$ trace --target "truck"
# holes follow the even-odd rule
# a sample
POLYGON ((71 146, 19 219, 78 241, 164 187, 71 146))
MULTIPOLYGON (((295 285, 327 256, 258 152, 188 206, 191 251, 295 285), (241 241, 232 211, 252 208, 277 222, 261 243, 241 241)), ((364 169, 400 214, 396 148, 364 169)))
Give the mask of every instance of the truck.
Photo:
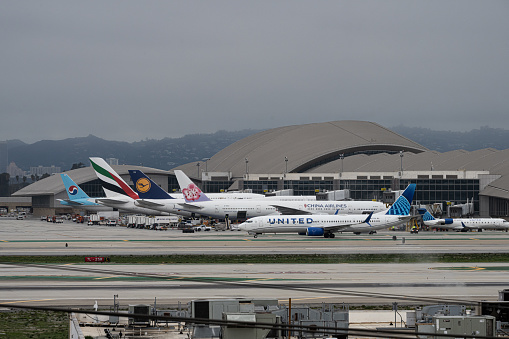
POLYGON ((100 221, 101 221, 101 217, 97 214, 92 214, 88 216, 90 217, 89 218, 88 225, 99 225, 100 221))

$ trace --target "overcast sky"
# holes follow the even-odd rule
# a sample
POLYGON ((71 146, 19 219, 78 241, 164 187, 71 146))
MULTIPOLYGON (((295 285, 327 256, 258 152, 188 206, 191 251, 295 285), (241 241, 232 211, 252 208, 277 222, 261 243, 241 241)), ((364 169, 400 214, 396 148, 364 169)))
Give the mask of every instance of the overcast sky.
POLYGON ((186 134, 215 132, 221 130, 262 129, 290 125, 340 120, 360 120, 373 121, 390 128, 397 125, 420 126, 440 130, 464 131, 485 126, 509 129, 509 1, 378 1, 76 1, 32 1, 4 0, 0 12, 0 140, 19 139, 29 143, 44 139, 54 140, 91 134, 110 140, 138 141, 147 138, 179 137, 186 134))

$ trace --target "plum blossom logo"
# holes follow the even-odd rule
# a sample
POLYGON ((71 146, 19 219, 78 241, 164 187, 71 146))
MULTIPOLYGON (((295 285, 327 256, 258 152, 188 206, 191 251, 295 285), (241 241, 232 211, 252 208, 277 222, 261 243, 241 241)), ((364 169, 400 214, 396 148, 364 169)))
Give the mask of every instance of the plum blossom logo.
POLYGON ((198 188, 195 184, 191 183, 188 187, 182 190, 183 194, 186 199, 187 200, 191 201, 195 201, 199 199, 202 193, 199 187, 198 188))

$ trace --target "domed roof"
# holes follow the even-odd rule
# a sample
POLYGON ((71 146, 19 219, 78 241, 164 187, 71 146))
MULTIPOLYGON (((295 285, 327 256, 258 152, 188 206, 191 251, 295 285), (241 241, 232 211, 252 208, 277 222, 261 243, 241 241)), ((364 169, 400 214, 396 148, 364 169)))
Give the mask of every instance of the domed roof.
MULTIPOLYGON (((397 152, 402 150, 406 152, 419 153, 428 150, 423 146, 373 122, 359 121, 333 121, 335 122, 318 123, 280 127, 261 132, 247 137, 227 147, 208 160, 206 168, 210 172, 231 172, 233 177, 242 177, 246 172, 246 159, 248 173, 283 173, 288 165, 288 172, 305 172, 323 164, 337 159, 341 153, 346 155, 358 153, 397 152)), ((196 161, 179 167, 191 176, 196 176, 196 161)), ((201 163, 201 170, 205 170, 205 166, 201 163)))

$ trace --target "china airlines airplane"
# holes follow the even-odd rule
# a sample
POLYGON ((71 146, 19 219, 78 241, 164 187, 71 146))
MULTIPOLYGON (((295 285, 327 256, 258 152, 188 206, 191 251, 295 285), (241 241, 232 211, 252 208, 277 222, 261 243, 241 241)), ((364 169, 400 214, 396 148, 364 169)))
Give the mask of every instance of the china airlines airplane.
POLYGON ((223 219, 227 216, 230 220, 245 219, 258 216, 272 215, 285 214, 283 215, 304 214, 359 214, 383 211, 387 209, 385 203, 370 201, 297 201, 275 200, 276 197, 259 199, 242 200, 228 199, 213 201, 204 193, 180 170, 174 170, 186 203, 180 204, 182 209, 190 212, 215 218, 223 219))

